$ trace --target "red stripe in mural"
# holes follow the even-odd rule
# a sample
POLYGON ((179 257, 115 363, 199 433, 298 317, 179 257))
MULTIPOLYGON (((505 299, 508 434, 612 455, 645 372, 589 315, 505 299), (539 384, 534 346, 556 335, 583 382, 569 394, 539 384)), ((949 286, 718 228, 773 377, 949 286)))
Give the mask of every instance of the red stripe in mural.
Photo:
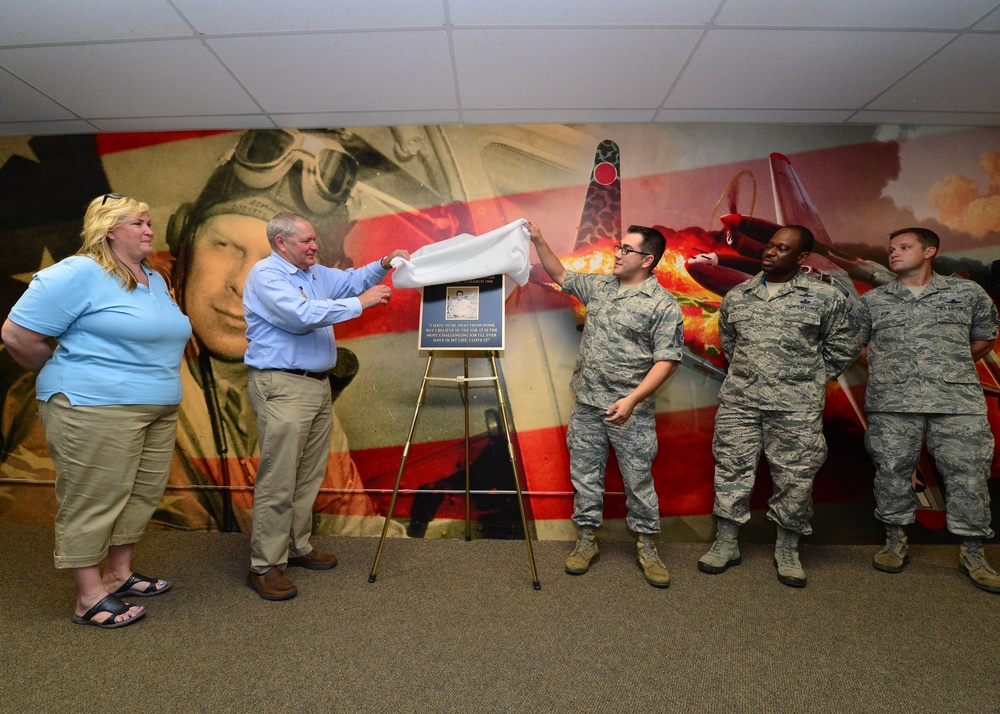
POLYGON ((179 141, 216 135, 230 132, 230 130, 163 132, 102 134, 96 136, 98 154, 101 156, 179 141))

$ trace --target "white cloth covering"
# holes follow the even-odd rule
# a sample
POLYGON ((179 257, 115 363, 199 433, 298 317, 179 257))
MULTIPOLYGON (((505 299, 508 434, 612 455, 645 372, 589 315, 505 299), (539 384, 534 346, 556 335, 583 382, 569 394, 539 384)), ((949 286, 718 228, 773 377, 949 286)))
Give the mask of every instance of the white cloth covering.
POLYGON ((478 236, 463 234, 422 247, 413 253, 409 261, 399 257, 393 258, 391 264, 395 269, 391 278, 395 288, 413 288, 474 279, 504 273, 510 280, 506 282, 506 299, 514 289, 514 283, 521 286, 527 283, 530 271, 529 255, 530 243, 525 219, 520 219, 503 227, 478 236))

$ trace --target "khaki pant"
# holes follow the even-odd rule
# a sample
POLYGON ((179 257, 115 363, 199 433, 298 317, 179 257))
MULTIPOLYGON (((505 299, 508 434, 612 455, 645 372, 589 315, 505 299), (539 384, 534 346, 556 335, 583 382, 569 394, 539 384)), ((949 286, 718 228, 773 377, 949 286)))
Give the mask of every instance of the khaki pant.
POLYGON ((254 485, 253 520, 251 538, 251 570, 259 575, 274 567, 285 568, 289 557, 303 556, 312 551, 310 539, 313 523, 313 507, 324 477, 329 454, 333 420, 330 382, 273 370, 250 369, 247 392, 256 415, 261 459, 254 485))
POLYGON ((177 405, 129 405, 73 406, 62 393, 52 396, 48 402, 39 402, 39 412, 56 472, 55 493, 58 505, 55 523, 55 567, 60 568, 77 568, 97 565, 106 557, 109 546, 130 544, 139 541, 151 516, 164 493, 172 460, 177 426, 177 405))

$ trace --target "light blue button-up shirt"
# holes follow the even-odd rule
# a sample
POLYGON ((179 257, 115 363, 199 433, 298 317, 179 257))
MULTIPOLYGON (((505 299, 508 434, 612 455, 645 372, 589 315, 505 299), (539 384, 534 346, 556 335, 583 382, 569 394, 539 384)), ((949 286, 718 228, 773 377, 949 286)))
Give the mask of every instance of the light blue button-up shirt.
POLYGON ((358 295, 382 281, 387 274, 377 260, 359 269, 338 270, 316 264, 302 271, 274 252, 270 256, 256 263, 249 271, 244 288, 243 299, 248 345, 244 360, 248 366, 259 369, 298 369, 316 372, 329 371, 336 363, 337 357, 335 339, 331 325, 360 316, 362 308, 358 295))

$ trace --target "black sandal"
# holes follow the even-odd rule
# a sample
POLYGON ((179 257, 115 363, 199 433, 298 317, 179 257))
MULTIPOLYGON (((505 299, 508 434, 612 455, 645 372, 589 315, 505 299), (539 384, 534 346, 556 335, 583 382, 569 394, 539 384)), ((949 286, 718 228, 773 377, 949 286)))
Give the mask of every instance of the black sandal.
POLYGON ((82 616, 73 615, 72 620, 76 624, 96 626, 105 629, 118 628, 132 624, 140 619, 146 614, 145 610, 122 621, 115 621, 116 617, 127 612, 132 606, 124 602, 114 594, 109 594, 93 606, 82 616), (111 616, 100 622, 92 620, 94 616, 102 612, 110 612, 111 616))
POLYGON ((134 572, 114 593, 116 596, 133 597, 148 597, 158 595, 168 590, 173 584, 169 581, 164 580, 165 584, 162 588, 157 588, 156 585, 160 580, 150 578, 134 572), (149 583, 149 587, 144 590, 134 590, 133 586, 141 583, 149 583))

